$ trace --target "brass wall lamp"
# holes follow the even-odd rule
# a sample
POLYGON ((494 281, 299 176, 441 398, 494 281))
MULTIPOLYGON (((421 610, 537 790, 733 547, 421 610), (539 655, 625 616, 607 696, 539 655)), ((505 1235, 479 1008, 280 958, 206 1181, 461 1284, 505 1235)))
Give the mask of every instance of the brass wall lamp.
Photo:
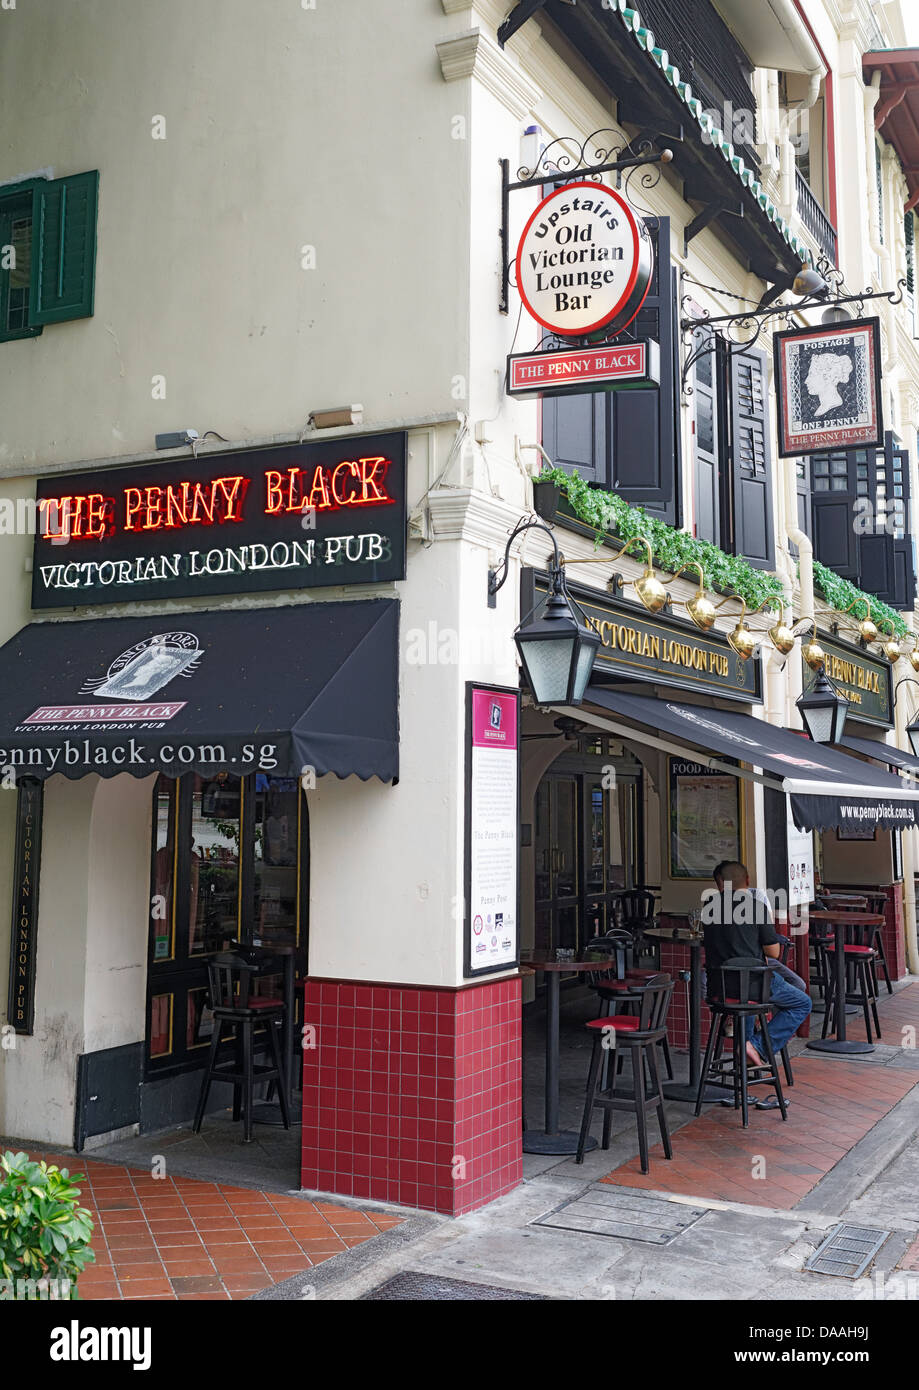
POLYGON ((742 610, 736 626, 731 632, 727 634, 727 639, 732 648, 740 658, 746 661, 751 657, 759 644, 757 636, 745 623, 747 608, 746 600, 742 596, 734 595, 730 597, 740 597, 742 605, 742 610))
POLYGON ((812 618, 801 618, 789 628, 781 618, 768 634, 773 644, 781 654, 788 655, 792 650, 796 641, 810 628, 812 640, 803 646, 802 651, 804 658, 813 669, 821 669, 825 662, 825 654, 816 641, 816 620, 812 618))
POLYGON ((915 671, 919 672, 919 638, 915 634, 911 634, 913 641, 913 647, 906 651, 901 651, 901 656, 905 656, 909 660, 910 664, 915 671))
POLYGON ((610 577, 606 585, 608 592, 614 592, 628 584, 632 585, 644 607, 653 613, 660 612, 666 605, 669 597, 666 589, 654 572, 653 557, 650 542, 644 537, 635 536, 630 539, 615 555, 568 559, 563 554, 560 558, 560 563, 564 566, 569 563, 574 564, 613 563, 637 542, 645 548, 646 556, 646 565, 644 573, 638 579, 625 581, 618 574, 610 577))
POLYGON ((649 541, 642 537, 632 537, 612 559, 619 559, 636 541, 645 547, 646 559, 645 571, 637 580, 629 581, 633 586, 640 600, 648 611, 656 613, 664 608, 668 601, 668 594, 666 588, 656 576, 654 570, 652 549, 649 541))
MULTIPOLYGON (((746 600, 740 595, 730 596, 741 599, 742 611, 736 627, 727 636, 732 649, 744 660, 748 660, 754 653, 762 638, 746 624, 747 607, 746 600)), ((797 635, 785 626, 783 621, 784 605, 782 600, 777 597, 768 599, 751 613, 755 614, 778 608, 779 620, 767 633, 774 646, 783 654, 788 654, 792 648, 797 635)))
POLYGON ((689 599, 685 601, 684 606, 695 625, 703 631, 708 631, 714 625, 717 610, 721 605, 715 605, 705 594, 705 576, 703 566, 697 561, 685 561, 673 575, 673 581, 685 571, 695 571, 699 577, 699 585, 695 594, 689 599))
POLYGON ((817 640, 817 627, 815 618, 803 618, 797 622, 792 630, 802 636, 809 626, 811 630, 811 636, 809 641, 802 646, 802 656, 812 670, 820 672, 825 668, 826 658, 825 652, 817 640))
POLYGON ((863 604, 867 609, 867 616, 858 621, 858 631, 863 642, 868 645, 878 638, 878 629, 871 616, 871 607, 869 599, 855 598, 843 612, 843 615, 848 614, 855 607, 863 604))
POLYGON ((903 654, 900 643, 897 637, 896 631, 891 620, 882 618, 880 622, 884 624, 889 631, 890 635, 883 643, 883 647, 886 657, 894 664, 903 654))

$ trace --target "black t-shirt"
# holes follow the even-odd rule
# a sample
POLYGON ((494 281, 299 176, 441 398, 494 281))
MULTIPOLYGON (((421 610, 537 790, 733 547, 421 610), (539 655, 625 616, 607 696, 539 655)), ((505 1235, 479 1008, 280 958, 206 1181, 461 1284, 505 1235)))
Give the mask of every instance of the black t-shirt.
POLYGON ((738 956, 764 960, 763 946, 779 943, 780 939, 774 929, 767 900, 754 890, 738 890, 731 894, 712 894, 703 905, 702 915, 706 969, 709 973, 719 968, 727 960, 738 956))

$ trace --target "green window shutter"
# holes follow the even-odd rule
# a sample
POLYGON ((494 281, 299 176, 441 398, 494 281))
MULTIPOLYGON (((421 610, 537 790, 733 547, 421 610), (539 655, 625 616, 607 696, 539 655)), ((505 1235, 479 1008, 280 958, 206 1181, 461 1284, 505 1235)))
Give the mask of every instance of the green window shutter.
POLYGON ((33 242, 30 295, 30 323, 35 326, 60 322, 93 315, 93 304, 99 171, 92 171, 58 180, 37 182, 33 191, 33 242))

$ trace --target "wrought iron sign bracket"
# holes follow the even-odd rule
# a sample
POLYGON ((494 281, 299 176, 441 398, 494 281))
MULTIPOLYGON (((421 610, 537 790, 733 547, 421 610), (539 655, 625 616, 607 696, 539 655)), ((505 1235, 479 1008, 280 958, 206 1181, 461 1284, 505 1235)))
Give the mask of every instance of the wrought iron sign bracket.
MULTIPOLYGON (((514 181, 510 177, 510 162, 506 159, 499 160, 501 179, 501 218, 499 230, 501 268, 500 313, 508 315, 511 266, 509 223, 510 193, 550 185, 559 186, 571 181, 588 180, 600 182, 604 173, 616 173, 616 188, 630 194, 629 184, 638 169, 670 163, 674 155, 669 149, 654 151, 651 139, 639 140, 639 154, 625 155, 632 143, 615 145, 608 140, 622 139, 614 130, 596 130, 582 143, 575 137, 559 137, 546 146, 533 169, 519 167, 514 181), (598 143, 599 137, 604 137, 605 144, 598 143)), ((638 178, 640 187, 647 190, 655 186, 661 177, 659 168, 655 176, 646 172, 638 178)))
MULTIPOLYGON (((681 368, 681 390, 684 397, 693 395, 690 376, 697 362, 707 354, 713 352, 720 343, 730 358, 748 350, 757 343, 764 325, 771 319, 783 319, 786 327, 792 327, 792 315, 810 308, 831 309, 850 304, 855 306, 855 317, 861 317, 866 303, 873 300, 886 300, 892 305, 901 304, 907 281, 902 276, 893 291, 877 291, 869 288, 854 294, 828 294, 826 290, 804 296, 792 303, 772 303, 765 307, 750 308, 737 313, 713 316, 706 313, 680 317, 681 338, 688 349, 681 368), (735 335, 740 331, 749 335, 742 338, 735 335)), ((833 268, 818 264, 817 269, 827 277, 829 288, 842 288, 842 275, 833 268)), ((691 302, 691 295, 681 297, 681 309, 684 314, 691 302)))
POLYGON ((684 231, 683 244, 683 255, 687 255, 689 242, 713 221, 722 216, 732 216, 742 220, 745 215, 743 205, 739 202, 716 201, 707 204, 687 225, 684 231))

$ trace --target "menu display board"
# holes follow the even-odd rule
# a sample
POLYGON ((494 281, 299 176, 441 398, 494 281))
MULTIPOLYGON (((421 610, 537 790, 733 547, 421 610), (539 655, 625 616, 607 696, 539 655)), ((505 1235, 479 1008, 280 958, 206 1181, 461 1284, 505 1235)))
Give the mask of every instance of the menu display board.
POLYGON ((518 837, 519 815, 519 692, 513 689, 469 684, 467 690, 465 917, 464 974, 466 978, 513 968, 519 960, 519 860, 518 837))
POLYGON ((813 832, 799 830, 794 822, 789 803, 786 798, 787 828, 786 844, 787 848, 787 862, 788 900, 789 908, 810 904, 814 896, 813 832))
POLYGON ((731 775, 712 772, 704 766, 691 761, 669 757, 670 818, 670 878, 711 880, 714 867, 723 860, 742 860, 742 827, 739 780, 731 775))

